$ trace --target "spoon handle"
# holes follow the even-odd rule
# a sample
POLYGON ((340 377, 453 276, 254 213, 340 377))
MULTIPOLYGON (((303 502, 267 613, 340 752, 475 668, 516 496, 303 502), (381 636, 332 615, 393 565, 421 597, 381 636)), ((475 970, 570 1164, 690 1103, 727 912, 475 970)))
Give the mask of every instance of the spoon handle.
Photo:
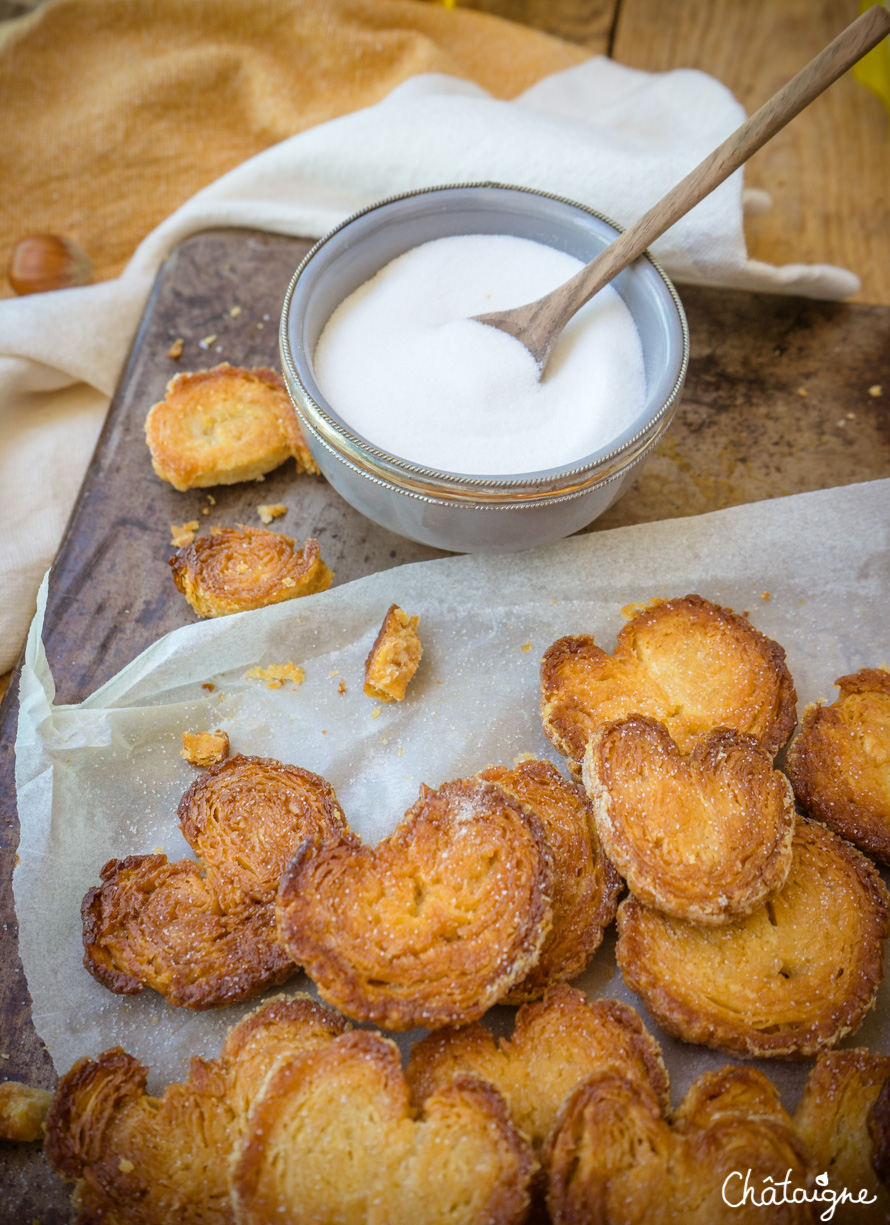
POLYGON ((861 15, 670 191, 569 281, 549 295, 519 310, 527 312, 525 326, 534 325, 536 332, 544 326, 554 339, 572 315, 600 289, 651 245, 658 237, 727 178, 776 133, 890 32, 890 11, 878 3, 861 15))

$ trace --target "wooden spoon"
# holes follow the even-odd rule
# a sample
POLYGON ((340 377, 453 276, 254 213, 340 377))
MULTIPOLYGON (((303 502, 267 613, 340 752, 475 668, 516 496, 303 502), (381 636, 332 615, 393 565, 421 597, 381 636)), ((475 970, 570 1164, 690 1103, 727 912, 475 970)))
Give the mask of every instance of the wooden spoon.
POLYGON ((851 24, 788 83, 630 227, 604 249, 571 279, 536 301, 510 310, 477 316, 475 320, 503 330, 519 340, 534 355, 541 378, 555 340, 574 313, 644 251, 649 245, 728 177, 814 99, 890 32, 890 10, 876 4, 851 24))

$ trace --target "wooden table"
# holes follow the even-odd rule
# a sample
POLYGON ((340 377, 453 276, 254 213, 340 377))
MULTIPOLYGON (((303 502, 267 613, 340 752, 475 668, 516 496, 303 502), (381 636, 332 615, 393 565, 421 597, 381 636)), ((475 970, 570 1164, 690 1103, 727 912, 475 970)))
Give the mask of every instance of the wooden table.
MULTIPOLYGON (((706 511, 735 503, 890 474, 890 122, 880 101, 846 76, 751 161, 746 174, 747 185, 767 189, 775 199, 772 211, 749 222, 749 253, 770 262, 827 262, 853 269, 863 281, 855 306, 812 304, 797 300, 698 291, 685 297, 693 326, 693 360, 687 394, 676 422, 633 490, 594 525, 598 528, 706 511), (751 399, 741 404, 738 389, 744 386, 751 399)), ((809 0, 678 0, 673 6, 647 0, 459 0, 460 4, 532 25, 633 66, 653 70, 698 66, 723 80, 751 111, 857 14, 854 0, 816 6, 809 0)), ((45 1225, 70 1220, 67 1190, 49 1173, 37 1146, 0 1146, 0 1222, 38 1219, 45 1225)), ((52 1071, 33 1030, 12 931, 1 935, 6 1010, 21 1006, 21 1023, 0 1042, 5 1074, 52 1084, 52 1071)), ((372 555, 356 533, 342 547, 366 549, 364 561, 374 569, 416 556, 410 546, 372 555)), ((13 820, 0 834, 2 882, 7 889, 17 838, 13 820)), ((61 682, 60 700, 83 697, 73 673, 61 682)), ((107 660, 111 670, 136 652, 125 642, 121 661, 107 660)))

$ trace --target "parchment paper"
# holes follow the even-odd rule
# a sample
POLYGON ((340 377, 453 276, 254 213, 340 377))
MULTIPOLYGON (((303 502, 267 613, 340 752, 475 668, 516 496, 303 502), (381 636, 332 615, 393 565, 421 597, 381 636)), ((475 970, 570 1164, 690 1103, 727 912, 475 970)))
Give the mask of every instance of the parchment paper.
MULTIPOLYGON (((179 757, 182 730, 225 729, 234 751, 269 756, 316 771, 332 782, 352 828, 373 843, 393 829, 424 781, 433 786, 529 752, 562 764, 542 733, 538 713, 538 666, 547 645, 566 632, 590 632, 610 651, 628 602, 696 593, 750 615, 754 625, 785 647, 800 703, 836 697, 833 679, 864 666, 890 665, 890 480, 737 507, 702 516, 585 535, 524 554, 456 557, 401 567, 286 604, 186 627, 161 639, 79 706, 57 706, 40 636, 46 584, 28 642, 16 753, 21 842, 14 884, 21 954, 33 1002, 33 1020, 60 1073, 79 1057, 119 1044, 152 1066, 151 1089, 184 1076, 190 1055, 217 1055, 227 1029, 256 1003, 196 1014, 169 1006, 151 990, 137 997, 117 997, 95 982, 82 966, 80 902, 108 859, 161 848, 172 859, 191 854, 176 827, 176 805, 197 772, 179 757), (404 702, 378 705, 362 693, 363 663, 387 607, 394 601, 419 617, 425 654, 404 702), (305 683, 273 689, 244 675, 251 667, 290 661, 305 669, 305 683)), ((621 998, 637 1008, 663 1045, 677 1100, 696 1074, 735 1059, 667 1038, 623 985, 609 935, 578 984, 594 996, 621 998)), ((885 984, 875 1010, 846 1045, 864 1044, 890 1054, 889 991, 885 984)), ((793 1105, 809 1065, 762 1061, 760 1065, 793 1105)), ((509 1030, 513 1010, 495 1009, 489 1015, 497 1031, 509 1030)), ((299 974, 285 989, 312 990, 308 978, 299 974)))

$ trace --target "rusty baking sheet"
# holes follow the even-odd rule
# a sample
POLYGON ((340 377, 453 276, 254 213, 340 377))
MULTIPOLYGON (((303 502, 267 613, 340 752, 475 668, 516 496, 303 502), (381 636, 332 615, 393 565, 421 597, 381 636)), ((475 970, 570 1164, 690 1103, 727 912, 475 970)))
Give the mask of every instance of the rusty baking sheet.
MULTIPOLYGON (((193 236, 178 247, 161 269, 52 574, 44 638, 60 702, 78 702, 163 634, 196 619, 169 578, 170 525, 197 519, 202 526, 240 522, 259 525, 258 504, 282 502, 289 510, 271 526, 301 540, 313 534, 339 583, 388 567, 442 555, 380 529, 355 512, 319 477, 295 479, 290 462, 258 483, 179 493, 153 476, 143 435, 144 416, 176 371, 206 368, 224 360, 239 365, 278 365, 277 328, 281 302, 291 274, 310 244, 304 240, 242 230, 219 230, 193 236), (178 360, 167 355, 180 337, 184 348, 178 360)), ((631 490, 588 530, 693 514, 735 504, 890 475, 890 309, 687 287, 681 293, 690 321, 692 353, 686 390, 675 421, 631 490)), ((10 878, 19 834, 14 799, 15 680, 0 707, 0 1048, 3 1076, 53 1087, 54 1069, 31 1024, 30 1003, 18 955, 10 878)), ((62 1223, 71 1220, 68 1189, 48 1170, 38 1147, 0 1143, 0 1220, 62 1223)))

